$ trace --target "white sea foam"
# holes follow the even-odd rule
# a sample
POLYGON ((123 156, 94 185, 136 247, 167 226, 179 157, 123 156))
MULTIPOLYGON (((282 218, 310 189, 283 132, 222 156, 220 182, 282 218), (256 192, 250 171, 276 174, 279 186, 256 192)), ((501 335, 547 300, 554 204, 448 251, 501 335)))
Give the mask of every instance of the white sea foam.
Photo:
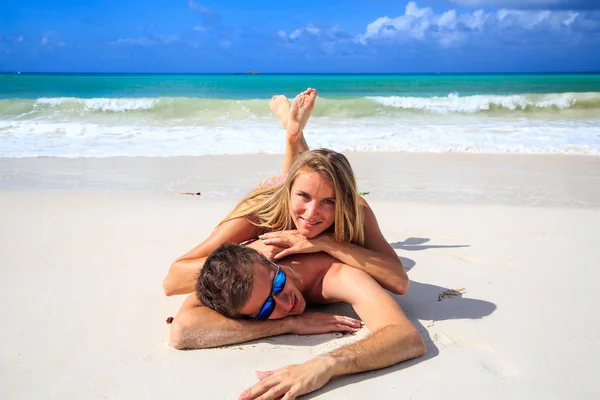
POLYGON ((484 95, 460 96, 454 92, 445 97, 401 97, 397 96, 383 97, 367 97, 372 100, 387 107, 428 111, 439 113, 474 113, 482 111, 487 111, 497 108, 508 110, 549 109, 549 108, 566 109, 573 107, 579 102, 600 102, 600 93, 564 93, 541 95, 484 95))
MULTIPOLYGON (((600 119, 583 121, 514 119, 510 120, 453 117, 451 118, 409 118, 401 120, 385 117, 350 121, 313 117, 306 131, 306 136, 311 147, 326 147, 341 151, 375 151, 509 153, 540 154, 577 154, 600 155, 600 119)), ((28 121, 0 121, 0 157, 28 157, 45 156, 70 157, 147 156, 170 156, 228 154, 281 153, 284 149, 284 134, 279 124, 271 117, 237 121, 224 121, 219 126, 191 125, 151 126, 140 124, 133 120, 128 124, 98 124, 86 122, 28 121)))
POLYGON ((159 98, 99 98, 87 99, 75 98, 62 97, 58 98, 38 98, 35 103, 36 106, 43 105, 55 107, 64 106, 70 104, 76 105, 81 105, 85 110, 90 111, 119 112, 138 110, 148 110, 154 108, 160 100, 159 98))
MULTIPOLYGON (((465 152, 542 154, 548 153, 600 155, 600 93, 563 93, 539 95, 486 95, 462 96, 454 93, 447 96, 429 98, 397 96, 341 99, 319 98, 306 131, 311 147, 327 147, 342 151, 465 152)), ((166 156, 221 154, 283 153, 283 132, 264 100, 243 100, 179 98, 104 98, 86 99, 61 97, 53 98, 0 100, 0 157, 57 156, 61 157, 166 156)))

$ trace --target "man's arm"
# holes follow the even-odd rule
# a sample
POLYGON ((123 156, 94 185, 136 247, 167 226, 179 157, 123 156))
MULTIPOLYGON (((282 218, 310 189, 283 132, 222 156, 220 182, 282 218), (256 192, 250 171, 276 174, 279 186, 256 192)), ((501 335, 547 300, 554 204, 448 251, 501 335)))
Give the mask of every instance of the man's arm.
POLYGON ((285 367, 278 370, 256 373, 261 381, 241 394, 240 399, 254 399, 262 395, 261 399, 274 399, 282 396, 287 400, 317 390, 326 384, 332 377, 382 368, 426 354, 426 347, 418 331, 407 318, 393 298, 369 275, 363 271, 344 265, 336 264, 328 271, 323 282, 323 296, 328 300, 349 302, 373 334, 361 341, 321 356, 302 364, 285 367))
POLYGON ((402 361, 424 355, 427 350, 418 330, 409 320, 396 302, 372 277, 361 271, 346 266, 342 266, 330 275, 325 277, 324 286, 324 295, 348 302, 371 331, 372 335, 364 340, 349 346, 345 347, 323 356, 324 360, 328 361, 332 367, 332 377, 342 375, 382 368, 395 364, 402 361))
POLYGON ((360 322, 354 319, 343 316, 338 316, 319 313, 305 313, 301 315, 277 320, 258 321, 237 319, 230 319, 205 306, 197 299, 195 294, 191 294, 185 301, 172 323, 169 344, 176 349, 194 349, 215 347, 249 341, 266 337, 288 333, 300 335, 319 334, 331 332, 353 332, 360 326, 360 322))

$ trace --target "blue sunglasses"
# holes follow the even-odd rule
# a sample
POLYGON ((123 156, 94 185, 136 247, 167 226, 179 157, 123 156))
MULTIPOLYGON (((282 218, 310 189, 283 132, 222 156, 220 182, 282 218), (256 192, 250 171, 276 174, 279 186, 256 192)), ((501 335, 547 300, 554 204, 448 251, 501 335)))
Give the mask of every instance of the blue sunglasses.
POLYGON ((266 300, 259 313, 255 318, 257 320, 267 320, 273 312, 275 308, 276 304, 275 300, 273 296, 281 293, 285 286, 286 282, 286 275, 280 266, 267 259, 272 265, 276 266, 277 270, 273 280, 272 289, 271 293, 266 300))

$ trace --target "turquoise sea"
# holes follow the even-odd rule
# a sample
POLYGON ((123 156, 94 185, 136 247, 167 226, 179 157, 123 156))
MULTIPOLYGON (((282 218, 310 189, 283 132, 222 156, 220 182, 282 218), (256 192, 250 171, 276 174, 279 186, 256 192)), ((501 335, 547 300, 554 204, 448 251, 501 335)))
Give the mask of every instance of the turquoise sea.
POLYGON ((62 157, 167 156, 213 154, 274 153, 283 152, 283 131, 268 107, 268 99, 275 94, 284 94, 291 98, 308 87, 316 88, 319 94, 313 115, 306 130, 306 137, 311 147, 328 147, 343 151, 384 151, 443 152, 600 154, 600 74, 432 75, 256 74, 148 75, 111 74, 0 74, 0 157, 58 156, 62 157))

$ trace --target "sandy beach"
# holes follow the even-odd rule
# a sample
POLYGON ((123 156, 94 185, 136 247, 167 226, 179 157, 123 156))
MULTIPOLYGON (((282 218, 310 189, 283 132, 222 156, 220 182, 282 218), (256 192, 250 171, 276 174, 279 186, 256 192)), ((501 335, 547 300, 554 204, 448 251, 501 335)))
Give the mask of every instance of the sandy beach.
MULTIPOLYGON (((183 296, 165 297, 160 284, 171 262, 205 238, 242 196, 259 181, 278 173, 281 155, 242 155, 156 158, 44 158, 0 159, 0 308, 4 323, 0 331, 0 399, 58 398, 187 399, 233 399, 256 381, 253 371, 271 369, 303 361, 369 335, 365 327, 355 335, 279 336, 219 349, 179 351, 167 347, 169 327, 164 320, 177 312, 183 296), (201 192, 200 196, 180 195, 176 192, 201 192)), ((428 350, 427 356, 380 370, 337 379, 304 398, 335 399, 466 399, 494 398, 597 399, 600 395, 596 379, 600 354, 600 319, 597 315, 600 272, 595 265, 600 258, 600 157, 579 156, 383 153, 349 153, 360 187, 377 215, 381 230, 403 260, 412 283, 408 294, 396 299, 425 338, 428 350), (463 297, 439 298, 447 289, 465 289, 463 297)), ((339 304, 320 308, 327 312, 354 314, 350 307, 339 304)))

